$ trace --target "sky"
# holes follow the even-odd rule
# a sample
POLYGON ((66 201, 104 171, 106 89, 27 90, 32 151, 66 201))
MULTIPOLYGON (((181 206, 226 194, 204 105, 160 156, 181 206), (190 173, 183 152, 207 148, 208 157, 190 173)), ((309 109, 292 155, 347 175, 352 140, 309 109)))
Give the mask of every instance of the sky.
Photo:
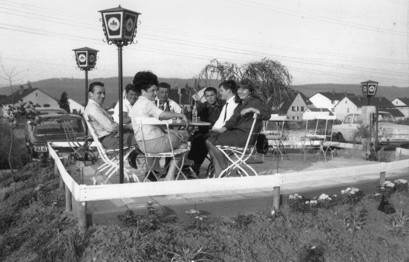
MULTIPOLYGON (((379 81, 380 85, 405 87, 409 86, 409 18, 409 1, 399 0, 227 0, 126 0, 122 1, 110 0, 36 0, 0 0, 0 76, 12 75, 13 84, 21 84, 51 78, 84 78, 84 73, 76 67, 73 49, 87 46, 99 50, 96 69, 89 72, 89 78, 112 77, 118 76, 118 47, 105 43, 99 11, 119 6, 140 13, 135 43, 123 47, 123 76, 131 76, 142 70, 150 70, 161 78, 194 78, 212 59, 241 65, 267 58, 277 61, 286 66, 292 76, 294 85, 321 83, 356 84, 368 80, 379 81)), ((0 77, 0 87, 9 83, 0 77)))

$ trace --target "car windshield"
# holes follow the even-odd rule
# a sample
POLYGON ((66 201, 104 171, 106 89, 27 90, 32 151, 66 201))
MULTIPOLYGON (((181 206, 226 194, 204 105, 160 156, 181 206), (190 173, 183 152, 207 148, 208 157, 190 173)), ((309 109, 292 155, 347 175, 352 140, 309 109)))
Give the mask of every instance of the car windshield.
POLYGON ((84 133, 84 128, 83 123, 80 118, 74 117, 76 118, 65 118, 56 117, 52 118, 43 118, 41 122, 35 126, 34 130, 34 134, 39 135, 48 135, 65 134, 64 124, 65 126, 68 131, 70 132, 77 133, 84 133))
POLYGON ((378 119, 379 122, 394 122, 394 118, 393 117, 390 113, 384 112, 379 112, 378 119))

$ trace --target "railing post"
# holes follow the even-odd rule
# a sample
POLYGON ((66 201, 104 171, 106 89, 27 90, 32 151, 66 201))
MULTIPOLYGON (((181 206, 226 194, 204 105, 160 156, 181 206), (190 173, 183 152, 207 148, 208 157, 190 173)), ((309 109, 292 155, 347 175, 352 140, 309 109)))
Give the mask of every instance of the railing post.
POLYGON ((387 172, 383 171, 381 172, 380 173, 380 186, 383 186, 385 182, 386 173, 387 172))
POLYGON ((78 216, 79 224, 78 224, 80 232, 85 233, 87 229, 87 202, 83 201, 84 202, 79 202, 77 206, 78 206, 78 216))
POLYGON ((59 188, 62 189, 64 188, 64 183, 60 173, 58 169, 58 167, 55 160, 53 161, 54 163, 54 175, 59 177, 59 188))
POLYGON ((273 206, 275 210, 278 210, 280 206, 280 187, 274 187, 273 192, 273 206))
POLYGON ((72 194, 67 186, 65 186, 65 192, 66 208, 66 212, 71 212, 72 210, 72 194))

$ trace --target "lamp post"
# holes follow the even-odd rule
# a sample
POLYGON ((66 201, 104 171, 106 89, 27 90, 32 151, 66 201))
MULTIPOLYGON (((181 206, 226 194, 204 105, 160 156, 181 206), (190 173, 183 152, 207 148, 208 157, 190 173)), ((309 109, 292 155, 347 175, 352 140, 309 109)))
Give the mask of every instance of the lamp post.
MULTIPOLYGON (((370 80, 363 82, 361 82, 362 94, 367 97, 368 101, 368 107, 370 104, 370 98, 375 96, 378 88, 378 82, 370 80)), ((369 127, 370 133, 370 140, 368 141, 371 141, 372 131, 372 126, 375 121, 375 144, 374 148, 375 152, 377 151, 378 143, 378 109, 375 105, 375 114, 371 113, 369 119, 370 119, 369 123, 370 123, 369 127)))
MULTIPOLYGON (((118 5, 120 7, 98 11, 102 14, 102 24, 104 33, 108 44, 115 44, 118 48, 118 86, 119 108, 119 112, 123 111, 123 100, 122 96, 123 90, 122 55, 122 47, 132 43, 136 34, 137 22, 140 13, 125 9, 118 5)), ((119 169, 120 183, 124 183, 123 156, 123 115, 120 113, 119 116, 119 169)))
POLYGON ((375 96, 377 91, 378 86, 378 82, 370 80, 363 82, 361 82, 362 94, 367 97, 368 101, 368 105, 370 105, 370 98, 375 96))
POLYGON ((97 57, 97 52, 99 51, 88 47, 82 47, 84 48, 73 49, 74 53, 75 51, 75 56, 77 65, 80 69, 81 70, 85 71, 85 106, 87 105, 88 99, 88 71, 89 71, 95 68, 97 57))

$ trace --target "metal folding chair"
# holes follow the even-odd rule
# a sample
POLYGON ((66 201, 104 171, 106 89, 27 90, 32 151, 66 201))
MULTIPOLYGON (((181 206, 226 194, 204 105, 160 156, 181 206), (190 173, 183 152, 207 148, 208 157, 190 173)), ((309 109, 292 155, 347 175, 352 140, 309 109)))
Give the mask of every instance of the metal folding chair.
POLYGON ((87 161, 91 161, 91 165, 95 163, 97 159, 97 154, 90 147, 92 140, 87 137, 86 132, 86 128, 82 120, 80 123, 77 119, 68 118, 64 118, 62 115, 61 123, 64 130, 65 135, 68 146, 70 147, 72 151, 69 155, 68 160, 69 163, 76 161, 83 161, 85 166, 87 161))
POLYGON ((244 147, 238 147, 223 145, 215 145, 224 155, 230 163, 219 175, 217 178, 226 177, 233 172, 231 171, 237 170, 240 176, 250 176, 246 169, 250 170, 257 177, 257 173, 247 162, 256 150, 256 145, 249 145, 251 139, 254 134, 254 127, 257 120, 257 115, 255 112, 253 115, 253 122, 244 147))
MULTIPOLYGON (((187 178, 183 171, 185 160, 186 153, 191 149, 187 148, 182 148, 174 149, 171 142, 171 137, 170 132, 171 128, 170 125, 170 121, 162 121, 155 118, 149 118, 142 117, 133 119, 137 124, 141 126, 141 129, 143 141, 143 147, 141 149, 144 153, 145 162, 148 174, 153 174, 159 182, 160 175, 155 169, 157 165, 161 158, 171 158, 176 168, 177 172, 175 176, 175 180, 177 180, 182 177, 182 178, 187 179, 187 178), (167 135, 170 143, 171 150, 168 152, 156 153, 152 153, 146 152, 145 147, 145 142, 143 130, 143 125, 152 125, 165 126, 167 135)), ((168 168, 165 165, 164 169, 168 168)), ((168 162, 171 163, 172 161, 168 162)))
MULTIPOLYGON (((93 178, 94 185, 98 182, 102 184, 106 184, 113 175, 119 172, 119 149, 105 149, 100 142, 91 123, 89 119, 85 119, 88 127, 88 130, 92 137, 94 141, 93 141, 103 162, 103 164, 98 167, 96 174, 100 174, 104 173, 104 179, 101 181, 97 181, 96 177, 93 178)), ((135 182, 141 182, 135 172, 131 168, 124 165, 124 174, 125 178, 128 182, 132 182, 131 179, 135 182)), ((123 157, 125 161, 129 155, 135 148, 132 147, 123 149, 127 150, 123 157)))

